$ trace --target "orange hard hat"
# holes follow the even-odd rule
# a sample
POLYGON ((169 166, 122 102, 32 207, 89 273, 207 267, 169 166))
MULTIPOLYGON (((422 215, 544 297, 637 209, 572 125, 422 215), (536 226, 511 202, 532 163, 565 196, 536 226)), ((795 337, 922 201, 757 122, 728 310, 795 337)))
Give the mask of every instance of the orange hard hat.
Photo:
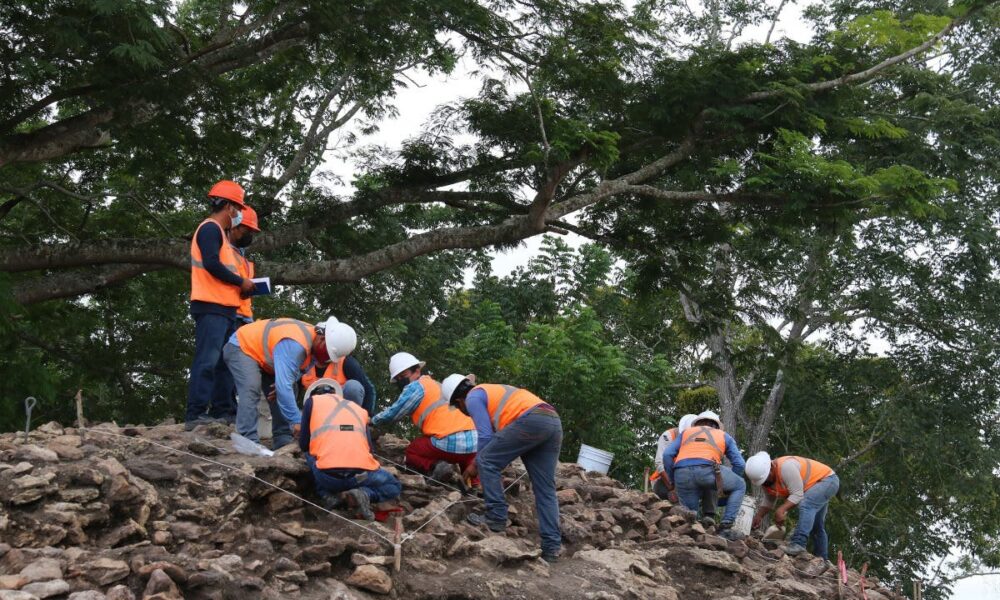
POLYGON ((242 212, 243 216, 240 224, 245 226, 255 231, 260 232, 257 213, 253 208, 248 205, 244 205, 242 212))
POLYGON ((211 197, 221 198, 230 201, 239 205, 245 207, 244 197, 245 193, 243 188, 236 182, 229 180, 221 180, 212 186, 207 195, 211 197))

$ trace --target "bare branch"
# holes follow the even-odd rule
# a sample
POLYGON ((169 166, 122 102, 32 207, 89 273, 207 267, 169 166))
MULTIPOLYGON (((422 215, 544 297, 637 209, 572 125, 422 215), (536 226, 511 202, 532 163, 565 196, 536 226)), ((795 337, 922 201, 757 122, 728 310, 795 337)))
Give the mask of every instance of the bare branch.
POLYGON ((163 266, 126 264, 107 267, 85 272, 72 272, 41 277, 20 283, 13 287, 13 297, 19 304, 28 305, 52 299, 76 297, 128 280, 144 273, 163 269, 163 266))

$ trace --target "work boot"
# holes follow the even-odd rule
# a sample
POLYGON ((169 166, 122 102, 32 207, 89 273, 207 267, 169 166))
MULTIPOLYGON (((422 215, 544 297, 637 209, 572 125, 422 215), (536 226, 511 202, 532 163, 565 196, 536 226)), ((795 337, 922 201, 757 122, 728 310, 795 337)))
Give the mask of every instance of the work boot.
POLYGON ((364 520, 370 521, 374 521, 375 517, 371 507, 371 502, 366 492, 360 488, 356 488, 346 492, 347 502, 354 507, 364 520))
POLYGON ((449 483, 453 480, 454 470, 454 466, 450 463, 443 461, 439 461, 434 464, 429 476, 432 482, 449 483))
POLYGON ((559 558, 558 552, 553 553, 543 552, 541 556, 542 560, 543 560, 549 564, 553 564, 558 562, 559 558))
POLYGON ((805 552, 806 552, 806 548, 798 544, 793 542, 782 546, 781 549, 786 555, 791 556, 796 556, 805 552))
POLYGON ((734 541, 743 539, 745 536, 737 531, 731 528, 720 530, 717 535, 722 538, 727 540, 734 541))
POLYGON ((704 515, 700 520, 701 525, 707 530, 710 528, 715 527, 716 523, 713 515, 704 515))
POLYGON ((470 513, 466 519, 467 522, 477 527, 481 527, 485 525, 492 531, 496 533, 504 532, 506 528, 506 524, 499 524, 488 520, 485 515, 477 513, 470 513))
POLYGON ((207 425, 225 421, 222 419, 217 419, 206 415, 202 415, 193 420, 185 422, 185 431, 191 432, 197 427, 201 425, 207 425))

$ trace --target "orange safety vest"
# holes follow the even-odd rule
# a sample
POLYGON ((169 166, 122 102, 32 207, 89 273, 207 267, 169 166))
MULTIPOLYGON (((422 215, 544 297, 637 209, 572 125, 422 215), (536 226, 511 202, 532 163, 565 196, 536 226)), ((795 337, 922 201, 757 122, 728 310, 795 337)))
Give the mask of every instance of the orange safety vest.
MULTIPOLYGON (((239 272, 240 276, 246 279, 253 279, 255 273, 254 262, 247 259, 244 256, 234 249, 234 253, 239 260, 239 272)), ((252 320, 253 317, 251 296, 245 298, 241 298, 241 302, 237 310, 237 314, 243 316, 252 320)))
POLYGON ((421 431, 424 435, 434 437, 439 439, 461 431, 474 430, 475 426, 471 418, 455 407, 450 406, 449 402, 442 397, 440 384, 429 376, 425 375, 416 380, 423 390, 423 399, 411 416, 413 422, 421 431))
POLYGON ((367 435, 369 415, 361 406, 334 394, 312 395, 312 408, 310 422, 309 452, 316 460, 317 467, 321 469, 361 469, 367 471, 373 471, 381 467, 372 454, 367 435))
MULTIPOLYGON (((668 441, 671 442, 675 439, 678 434, 678 428, 675 427, 670 429, 665 432, 667 437, 668 441)), ((661 473, 655 469, 649 477, 649 481, 655 481, 661 477, 661 473)))
MULTIPOLYGON (((342 369, 347 357, 342 357, 337 361, 332 361, 326 367, 321 378, 327 378, 334 379, 342 386, 347 382, 347 378, 342 369)), ((301 379, 301 383, 306 389, 321 377, 316 376, 315 369, 311 369, 303 375, 301 379)))
POLYGON ((310 366, 312 359, 312 346, 315 335, 315 329, 313 325, 292 318, 279 318, 277 319, 259 320, 239 328, 236 333, 241 350, 259 364, 262 369, 269 373, 274 373, 273 352, 275 347, 282 339, 292 339, 306 349, 306 357, 299 370, 304 371, 310 366))
POLYGON ((796 456, 785 456, 772 461, 772 472, 775 476, 772 486, 763 486, 766 493, 775 497, 786 498, 791 494, 781 478, 781 469, 784 462, 788 460, 796 460, 799 464, 801 477, 803 481, 803 491, 808 490, 814 485, 834 472, 829 466, 814 460, 796 456))
POLYGON ((487 409, 495 431, 500 431, 511 423, 527 410, 545 402, 527 390, 507 385, 495 384, 480 384, 473 389, 483 389, 487 396, 487 409))
POLYGON ((674 460, 675 464, 681 460, 690 459, 704 459, 721 464, 726 448, 725 433, 721 430, 706 426, 692 427, 686 430, 681 437, 680 449, 674 460))
MULTIPOLYGON (((197 243, 197 235, 201 228, 209 223, 222 229, 221 225, 212 219, 207 219, 200 224, 192 238, 190 249, 191 259, 191 300, 208 302, 225 306, 236 307, 241 306, 240 287, 220 280, 215 277, 204 268, 202 253, 197 243)), ((238 276, 240 261, 235 251, 226 239, 225 232, 222 230, 223 241, 220 251, 220 261, 229 270, 238 276)))

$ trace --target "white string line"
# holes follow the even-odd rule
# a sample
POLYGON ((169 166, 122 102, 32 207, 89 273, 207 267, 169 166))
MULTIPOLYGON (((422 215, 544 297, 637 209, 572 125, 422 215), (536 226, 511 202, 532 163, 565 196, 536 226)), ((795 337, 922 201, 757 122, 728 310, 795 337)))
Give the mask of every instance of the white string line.
POLYGON ((212 460, 196 454, 168 446, 145 438, 114 433, 101 429, 89 429, 81 428, 85 431, 118 437, 130 440, 138 440, 163 449, 180 454, 189 456, 240 474, 258 481, 280 492, 284 493, 352 525, 365 530, 381 538, 394 547, 396 546, 393 540, 374 529, 367 527, 306 499, 290 491, 286 490, 255 475, 246 472, 234 466, 212 460))
MULTIPOLYGON (((422 529, 454 505, 469 502, 477 501, 480 499, 475 497, 467 499, 454 501, 450 503, 433 515, 430 519, 415 530, 404 536, 400 543, 401 544, 411 539, 422 529)), ((513 481, 503 490, 505 494, 519 481, 528 473, 525 471, 513 481)))

